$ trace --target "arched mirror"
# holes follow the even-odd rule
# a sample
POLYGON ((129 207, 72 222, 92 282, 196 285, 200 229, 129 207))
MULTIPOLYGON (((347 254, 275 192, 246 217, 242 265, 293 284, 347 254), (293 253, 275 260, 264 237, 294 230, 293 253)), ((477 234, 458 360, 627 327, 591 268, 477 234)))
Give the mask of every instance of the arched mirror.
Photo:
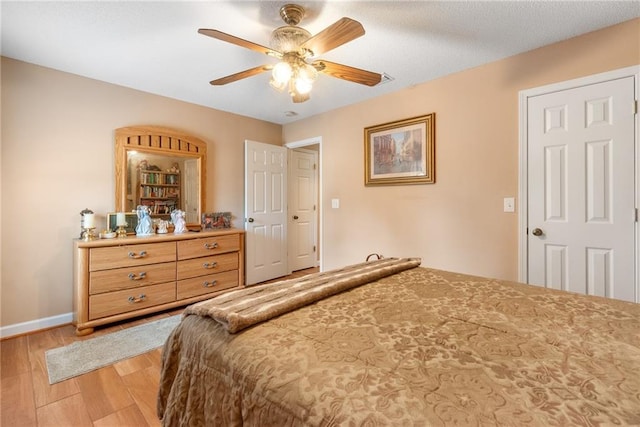
POLYGON ((116 144, 115 151, 116 210, 120 212, 133 212, 139 204, 149 206, 152 218, 169 219, 171 210, 180 209, 185 212, 188 229, 200 229, 201 214, 205 205, 206 143, 198 138, 166 128, 153 126, 116 128, 115 135, 116 144))

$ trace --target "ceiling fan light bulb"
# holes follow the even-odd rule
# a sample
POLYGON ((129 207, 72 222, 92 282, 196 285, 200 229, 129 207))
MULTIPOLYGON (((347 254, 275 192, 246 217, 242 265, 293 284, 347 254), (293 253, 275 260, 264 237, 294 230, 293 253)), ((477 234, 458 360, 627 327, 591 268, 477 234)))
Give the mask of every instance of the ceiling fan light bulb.
POLYGON ((310 92, 312 88, 312 82, 307 79, 298 77, 295 82, 295 84, 296 92, 303 95, 306 94, 310 93, 310 92))
POLYGON ((271 87, 281 92, 284 90, 287 85, 286 82, 284 83, 276 81, 274 78, 271 78, 269 83, 271 87))
POLYGON ((291 77, 293 71, 290 65, 286 62, 280 62, 273 67, 272 74, 273 80, 283 85, 287 83, 291 77))
POLYGON ((299 79, 303 79, 311 83, 315 81, 317 79, 318 73, 316 69, 311 65, 310 64, 306 64, 302 66, 301 66, 298 71, 298 77, 299 79))

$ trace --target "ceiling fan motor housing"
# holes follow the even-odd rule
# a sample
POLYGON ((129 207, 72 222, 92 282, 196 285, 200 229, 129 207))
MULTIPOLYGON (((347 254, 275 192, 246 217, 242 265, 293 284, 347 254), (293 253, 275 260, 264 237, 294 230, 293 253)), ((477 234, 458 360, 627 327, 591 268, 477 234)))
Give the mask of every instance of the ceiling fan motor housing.
POLYGON ((280 10, 280 15, 284 22, 291 26, 296 26, 301 21, 305 14, 305 10, 302 6, 294 4, 287 4, 282 6, 280 10))
POLYGON ((276 29, 272 32, 270 43, 271 48, 279 52, 283 53, 298 52, 302 44, 312 36, 306 29, 300 27, 287 25, 289 26, 283 26, 276 29))

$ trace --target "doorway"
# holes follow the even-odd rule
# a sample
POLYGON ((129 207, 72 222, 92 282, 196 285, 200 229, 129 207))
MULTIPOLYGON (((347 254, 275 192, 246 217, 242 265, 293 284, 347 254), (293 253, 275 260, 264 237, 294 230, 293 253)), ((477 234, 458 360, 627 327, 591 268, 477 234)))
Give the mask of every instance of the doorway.
POLYGON ((317 200, 315 213, 316 233, 316 249, 311 261, 322 270, 321 252, 322 248, 322 207, 321 189, 322 171, 321 164, 322 152, 321 137, 289 143, 283 147, 245 140, 245 171, 244 212, 246 268, 246 284, 251 285, 287 275, 291 273, 293 263, 288 260, 289 246, 294 233, 288 233, 288 205, 290 204, 288 186, 288 153, 292 150, 307 147, 303 151, 316 152, 318 160, 316 170, 318 179, 316 180, 315 189, 317 196, 312 197, 317 200))
POLYGON ((520 93, 520 251, 520 281, 546 287, 637 302, 639 298, 638 273, 638 230, 637 215, 638 193, 638 143, 635 131, 637 127, 638 67, 624 69, 528 90, 520 93))
POLYGON ((288 150, 289 157, 288 161, 289 169, 288 181, 289 185, 288 196, 288 228, 289 232, 288 239, 288 252, 289 270, 293 272, 317 267, 317 220, 318 198, 317 183, 318 161, 317 145, 308 149, 299 148, 288 150))

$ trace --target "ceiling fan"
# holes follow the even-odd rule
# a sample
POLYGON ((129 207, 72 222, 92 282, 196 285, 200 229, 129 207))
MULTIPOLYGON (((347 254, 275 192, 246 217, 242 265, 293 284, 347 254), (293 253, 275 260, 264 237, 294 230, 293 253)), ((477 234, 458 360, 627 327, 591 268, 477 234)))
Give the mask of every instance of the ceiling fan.
POLYGON ((294 103, 307 102, 313 83, 320 72, 337 78, 369 86, 373 86, 381 82, 383 76, 377 73, 320 59, 311 60, 316 56, 322 54, 364 35, 364 27, 357 21, 344 17, 315 35, 311 35, 307 30, 298 26, 305 13, 304 7, 293 4, 286 4, 280 8, 280 15, 286 25, 273 30, 270 43, 271 47, 267 47, 212 29, 199 29, 198 33, 274 57, 281 61, 276 64, 266 64, 213 80, 209 84, 216 85, 224 85, 268 71, 272 71, 270 85, 281 91, 287 89, 294 103))

